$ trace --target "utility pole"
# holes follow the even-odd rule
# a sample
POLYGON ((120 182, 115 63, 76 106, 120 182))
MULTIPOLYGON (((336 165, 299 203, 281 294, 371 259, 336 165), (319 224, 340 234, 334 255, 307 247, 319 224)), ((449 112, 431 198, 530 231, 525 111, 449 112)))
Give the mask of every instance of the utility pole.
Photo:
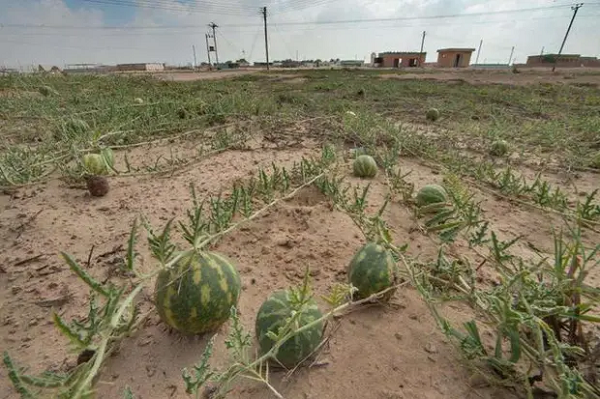
POLYGON ((193 68, 196 69, 197 65, 196 51, 195 46, 196 45, 192 45, 193 55, 194 64, 193 62, 193 68))
POLYGON ((557 56, 554 61, 554 66, 553 64, 552 72, 556 71, 555 70, 557 61, 561 54, 566 41, 571 28, 578 11, 583 5, 583 3, 579 3, 571 7, 571 8, 574 12, 567 30, 557 56))
POLYGON ((205 35, 207 50, 208 60, 209 68, 211 65, 210 48, 208 38, 209 38, 209 34, 208 33, 206 34, 205 35))
MULTIPOLYGON (((426 31, 423 31, 422 36, 421 46, 420 50, 419 59, 419 66, 422 66, 420 61, 423 53, 424 46, 424 42, 426 34, 426 31)), ((426 60, 423 60, 423 64, 425 61, 426 60)))
POLYGON ((268 43, 268 39, 267 18, 267 7, 265 6, 266 7, 262 7, 262 11, 264 23, 264 33, 265 43, 266 61, 267 71, 269 71, 269 60, 268 43))
POLYGON ((481 39, 480 42, 477 53, 476 57, 476 61, 475 63, 477 66, 479 58, 482 45, 483 41, 483 39, 481 39))
POLYGON ((208 25, 211 29, 212 27, 214 47, 216 61, 217 67, 218 68, 219 61, 218 57, 218 53, 216 37, 216 28, 219 26, 212 22, 208 25))
POLYGON ((514 47, 515 49, 514 45, 511 50, 511 53, 509 59, 508 66, 510 66, 510 62, 511 63, 514 52, 514 47))
POLYGON ((543 46, 540 53, 540 56, 543 56, 545 47, 543 46))

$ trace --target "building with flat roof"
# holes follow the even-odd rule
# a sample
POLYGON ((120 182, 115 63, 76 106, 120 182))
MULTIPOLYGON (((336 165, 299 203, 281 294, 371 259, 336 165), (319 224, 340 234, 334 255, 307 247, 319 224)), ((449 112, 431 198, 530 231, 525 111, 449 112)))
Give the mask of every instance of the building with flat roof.
POLYGON ((545 54, 541 55, 536 55, 528 56, 525 66, 530 67, 550 67, 556 65, 556 67, 564 67, 568 68, 579 67, 600 67, 600 61, 595 57, 587 57, 576 54, 545 54))
POLYGON ((389 68, 414 67, 423 66, 426 58, 426 52, 390 52, 392 51, 380 53, 375 57, 373 62, 374 66, 389 68))
POLYGON ((437 65, 438 67, 455 68, 461 68, 468 67, 470 64, 471 54, 476 50, 473 48, 446 48, 442 49, 438 49, 438 58, 437 65))
POLYGON ((132 63, 130 64, 118 64, 116 67, 118 71, 141 71, 156 72, 165 70, 165 65, 160 63, 132 63))

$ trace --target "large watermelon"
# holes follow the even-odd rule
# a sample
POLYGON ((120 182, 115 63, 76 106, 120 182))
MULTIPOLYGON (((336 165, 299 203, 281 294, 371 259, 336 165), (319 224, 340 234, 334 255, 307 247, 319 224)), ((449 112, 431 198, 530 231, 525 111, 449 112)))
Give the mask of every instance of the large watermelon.
POLYGON ((173 267, 161 271, 158 276, 155 288, 155 304, 161 319, 169 326, 185 334, 199 334, 216 329, 228 320, 232 306, 237 305, 241 290, 241 281, 236 267, 223 255, 213 252, 194 252, 179 260, 173 267))
MULTIPOLYGON (((291 296, 289 290, 281 290, 272 294, 261 306, 258 312, 255 325, 255 332, 262 355, 272 349, 274 341, 266 335, 270 331, 278 335, 278 330, 286 324, 286 320, 291 316, 293 309, 291 305, 291 296)), ((287 368, 293 368, 314 352, 322 342, 324 323, 322 321, 304 331, 291 337, 281 345, 276 355, 277 361, 287 368)), ((292 327, 296 330, 314 321, 319 319, 323 316, 315 301, 311 300, 292 327)))
POLYGON ((448 198, 447 193, 443 187, 437 184, 429 184, 420 189, 416 197, 416 202, 419 207, 421 207, 438 203, 443 203, 447 202, 448 198))
POLYGON ((370 178, 376 176, 378 170, 377 165, 375 161, 372 156, 366 155, 360 155, 354 160, 353 167, 354 175, 360 177, 366 178, 370 178))
MULTIPOLYGON (((354 295, 359 299, 364 299, 376 293, 380 292, 397 284, 400 278, 397 264, 389 251, 384 247, 374 242, 368 242, 357 251, 350 263, 348 270, 350 283, 359 290, 354 295)), ((393 295, 395 290, 392 290, 383 295, 384 300, 390 299, 393 295)))

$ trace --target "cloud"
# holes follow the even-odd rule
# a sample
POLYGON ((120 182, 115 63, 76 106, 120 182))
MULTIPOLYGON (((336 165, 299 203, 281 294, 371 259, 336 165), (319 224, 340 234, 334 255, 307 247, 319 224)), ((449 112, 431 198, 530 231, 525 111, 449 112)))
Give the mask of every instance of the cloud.
MULTIPOLYGON (((477 47, 483 38, 480 62, 507 62, 513 45, 517 62, 524 62, 527 55, 539 53, 543 45, 546 52, 557 52, 572 14, 570 7, 566 7, 518 13, 497 13, 502 10, 568 5, 567 1, 533 0, 524 5, 520 0, 360 0, 270 0, 269 5, 269 39, 271 59, 299 58, 313 59, 317 58, 368 59, 371 52, 419 50, 422 31, 426 31, 425 49, 428 53, 428 61, 436 61, 436 49, 444 47, 477 47), (448 18, 426 18, 436 16, 474 13, 492 13, 483 15, 448 18), (354 21, 365 19, 382 19, 369 22, 354 21), (348 23, 334 23, 341 20, 355 20, 348 23)), ((198 61, 206 61, 205 33, 211 20, 219 25, 217 39, 220 62, 244 57, 254 61, 264 61, 264 40, 259 9, 265 2, 254 0, 229 0, 221 2, 202 0, 136 0, 145 3, 152 1, 168 9, 128 8, 79 1, 76 7, 73 0, 0 0, 0 38, 0 62, 7 66, 56 65, 87 63, 166 62, 170 64, 186 64, 192 62, 192 44, 196 47, 198 61), (14 25, 47 25, 55 28, 14 27, 14 25), (105 29, 114 25, 125 26, 125 29, 105 29)), ((600 7, 589 3, 580 10, 564 51, 598 56, 600 49, 595 22, 600 16, 600 7)))

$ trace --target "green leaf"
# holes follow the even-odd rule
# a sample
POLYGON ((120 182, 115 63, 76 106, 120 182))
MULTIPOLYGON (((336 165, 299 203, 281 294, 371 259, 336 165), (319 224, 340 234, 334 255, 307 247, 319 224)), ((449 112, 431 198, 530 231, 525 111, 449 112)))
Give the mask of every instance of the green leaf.
POLYGON ((135 398, 129 386, 126 386, 123 396, 123 399, 135 399, 135 398))
POLYGON ((138 229, 137 218, 135 218, 130 233, 127 250, 126 261, 125 265, 127 270, 133 272, 134 270, 134 262, 136 257, 135 246, 137 238, 137 233, 138 229))
POLYGON ((208 363, 212 354, 216 335, 213 335, 209 341, 202 355, 200 362, 193 366, 194 370, 194 376, 191 375, 187 368, 182 369, 182 375, 186 388, 186 393, 190 394, 194 394, 210 379, 215 375, 215 372, 211 370, 208 363))
POLYGON ((507 332, 510 341, 511 349, 511 356, 509 360, 510 362, 514 363, 518 362, 521 356, 521 352, 520 335, 518 329, 509 329, 507 332))
POLYGON ((109 296, 109 291, 105 290, 103 286, 89 275, 81 267, 71 256, 64 252, 60 252, 62 256, 72 271, 76 273, 83 281, 95 291, 104 296, 107 297, 109 296))
POLYGON ((33 399, 35 398, 34 394, 25 387, 25 385, 21 379, 19 372, 12 361, 11 357, 9 355, 5 350, 3 357, 3 361, 5 365, 8 370, 8 376, 13 385, 16 390, 20 395, 22 399, 33 399))

